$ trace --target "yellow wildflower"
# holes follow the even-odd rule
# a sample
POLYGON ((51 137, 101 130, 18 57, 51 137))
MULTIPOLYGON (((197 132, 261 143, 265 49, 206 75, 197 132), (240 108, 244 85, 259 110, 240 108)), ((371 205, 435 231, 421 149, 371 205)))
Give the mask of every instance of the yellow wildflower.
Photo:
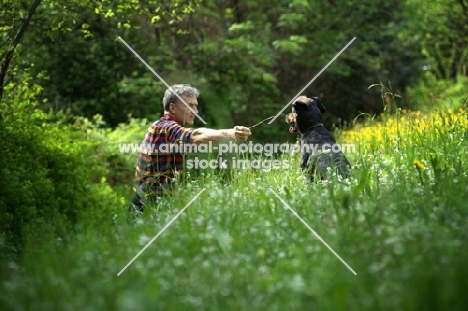
POLYGON ((423 170, 424 168, 424 167, 423 163, 418 160, 414 160, 413 163, 418 170, 423 170))

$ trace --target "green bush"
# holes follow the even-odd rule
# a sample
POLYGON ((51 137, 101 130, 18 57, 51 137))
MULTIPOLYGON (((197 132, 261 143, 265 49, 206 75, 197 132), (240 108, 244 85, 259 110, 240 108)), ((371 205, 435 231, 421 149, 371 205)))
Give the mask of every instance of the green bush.
POLYGON ((449 79, 438 80, 432 73, 427 72, 422 78, 419 83, 407 89, 407 98, 406 100, 408 107, 414 110, 418 110, 427 111, 437 107, 443 106, 445 108, 459 109, 461 105, 468 103, 468 76, 459 74, 455 80, 447 80, 449 79))
POLYGON ((0 242, 3 256, 18 256, 23 246, 29 243, 38 244, 48 235, 63 236, 84 213, 105 215, 107 208, 106 199, 109 195, 93 189, 90 185, 93 178, 105 172, 96 161, 86 156, 86 152, 96 149, 97 144, 86 142, 86 139, 76 139, 81 136, 71 125, 62 124, 64 117, 52 122, 50 116, 36 108, 36 96, 42 91, 38 85, 30 86, 25 82, 20 86, 8 85, 1 103, 2 117, 0 121, 0 138, 3 148, 0 162, 0 242))

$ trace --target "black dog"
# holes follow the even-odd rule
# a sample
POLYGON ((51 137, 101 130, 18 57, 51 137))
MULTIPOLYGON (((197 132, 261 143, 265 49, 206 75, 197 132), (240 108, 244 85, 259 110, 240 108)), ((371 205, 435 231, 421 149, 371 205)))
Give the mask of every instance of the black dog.
POLYGON ((330 168, 335 171, 344 178, 348 177, 350 173, 350 163, 342 152, 329 131, 323 126, 321 116, 326 110, 319 97, 309 98, 301 96, 293 103, 292 112, 286 115, 286 122, 290 124, 290 133, 298 132, 302 134, 301 141, 301 168, 309 172, 311 180, 314 180, 314 176, 322 179, 326 177, 330 168))

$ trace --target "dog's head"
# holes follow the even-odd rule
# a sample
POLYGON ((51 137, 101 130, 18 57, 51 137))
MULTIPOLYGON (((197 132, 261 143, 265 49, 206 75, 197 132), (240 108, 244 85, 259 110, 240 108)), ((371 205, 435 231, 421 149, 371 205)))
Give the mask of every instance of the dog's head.
POLYGON ((296 100, 292 105, 292 113, 288 113, 286 116, 286 121, 290 126, 289 132, 294 133, 299 132, 303 134, 306 130, 316 125, 321 124, 322 120, 320 115, 326 111, 319 97, 308 98, 304 96, 299 96, 296 100))

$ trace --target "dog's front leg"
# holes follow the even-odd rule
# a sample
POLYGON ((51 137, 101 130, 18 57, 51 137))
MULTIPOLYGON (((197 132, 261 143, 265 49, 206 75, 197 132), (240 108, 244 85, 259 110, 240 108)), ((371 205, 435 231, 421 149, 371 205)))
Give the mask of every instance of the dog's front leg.
POLYGON ((308 152, 304 152, 301 154, 301 158, 300 167, 303 169, 308 169, 309 163, 309 158, 310 156, 308 152))
POLYGON ((305 152, 301 154, 301 164, 300 164, 303 171, 310 180, 312 182, 314 181, 314 177, 315 165, 313 162, 313 158, 314 159, 309 153, 305 152))

